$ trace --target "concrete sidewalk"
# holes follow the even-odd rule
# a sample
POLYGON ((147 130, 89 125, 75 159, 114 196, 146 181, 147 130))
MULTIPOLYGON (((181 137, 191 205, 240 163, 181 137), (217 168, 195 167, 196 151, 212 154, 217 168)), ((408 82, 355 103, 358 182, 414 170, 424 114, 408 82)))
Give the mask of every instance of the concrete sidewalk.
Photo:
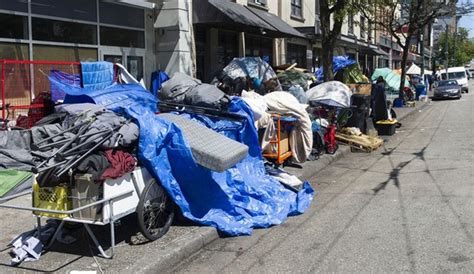
MULTIPOLYGON (((49 272, 69 272, 73 270, 91 270, 113 272, 128 272, 155 273, 170 269, 209 243, 220 237, 214 228, 197 226, 194 224, 183 222, 174 225, 164 237, 154 242, 141 244, 136 237, 138 230, 135 215, 122 219, 116 226, 116 257, 112 260, 103 259, 97 256, 97 252, 91 248, 87 237, 82 229, 71 229, 71 234, 78 239, 75 243, 68 245, 56 244, 53 250, 43 255, 39 261, 22 263, 18 268, 10 267, 9 249, 5 246, 13 237, 34 227, 36 221, 30 213, 0 209, 0 243, 2 247, 0 254, 0 272, 20 271, 49 272)), ((335 155, 323 155, 319 160, 305 163, 299 168, 284 168, 306 181, 333 162, 350 153, 350 148, 346 146, 341 146, 335 155)), ((411 115, 421 111, 431 103, 418 103, 415 108, 404 108, 396 110, 400 121, 407 118, 411 115)), ((110 247, 109 238, 109 226, 93 228, 106 249, 110 247)), ((31 205, 31 197, 24 197, 15 201, 16 204, 31 205)))

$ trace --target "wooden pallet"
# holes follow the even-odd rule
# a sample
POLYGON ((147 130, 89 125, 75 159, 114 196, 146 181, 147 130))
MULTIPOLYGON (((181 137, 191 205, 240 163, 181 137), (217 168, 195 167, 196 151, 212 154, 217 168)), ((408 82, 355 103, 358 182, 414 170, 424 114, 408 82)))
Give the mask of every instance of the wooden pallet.
POLYGON ((383 144, 383 140, 377 137, 373 137, 366 135, 360 135, 360 136, 344 134, 342 133, 336 133, 336 139, 337 141, 350 146, 352 148, 358 150, 364 151, 369 153, 376 150, 383 144))

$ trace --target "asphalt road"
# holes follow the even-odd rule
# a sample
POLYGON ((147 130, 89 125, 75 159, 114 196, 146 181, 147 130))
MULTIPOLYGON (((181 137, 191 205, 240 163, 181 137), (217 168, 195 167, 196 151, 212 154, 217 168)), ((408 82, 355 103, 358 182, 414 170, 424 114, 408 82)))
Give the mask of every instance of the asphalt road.
POLYGON ((314 176, 311 181, 317 192, 311 208, 303 215, 291 218, 283 224, 269 229, 255 231, 252 237, 224 238, 215 241, 171 271, 180 273, 239 272, 267 273, 280 272, 419 272, 428 273, 441 271, 474 272, 474 105, 474 86, 471 85, 471 92, 459 100, 433 102, 419 112, 405 119, 403 126, 380 150, 371 154, 359 153, 350 154, 314 176))

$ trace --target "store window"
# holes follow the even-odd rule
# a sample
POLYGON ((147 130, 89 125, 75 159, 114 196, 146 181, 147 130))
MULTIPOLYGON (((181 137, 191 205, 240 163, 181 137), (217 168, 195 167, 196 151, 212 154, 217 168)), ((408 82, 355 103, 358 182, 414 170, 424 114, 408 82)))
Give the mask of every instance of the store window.
POLYGON ((250 57, 260 57, 269 64, 272 65, 273 63, 273 41, 271 38, 261 37, 246 35, 245 40, 246 45, 245 46, 245 56, 250 57))
POLYGON ((55 20, 46 19, 40 18, 32 18, 32 26, 33 40, 45 41, 62 42, 70 43, 89 44, 97 44, 97 29, 95 25, 84 24, 78 23, 55 20))
POLYGON ((353 14, 349 14, 348 17, 348 33, 352 35, 354 34, 354 19, 353 14))
POLYGON ((362 14, 360 17, 360 37, 363 39, 365 39, 366 35, 366 25, 365 16, 364 18, 362 14))
POLYGON ((260 6, 265 7, 267 6, 267 0, 249 0, 249 3, 260 6))
POLYGON ((206 43, 207 37, 205 28, 201 28, 197 27, 194 30, 196 49, 196 77, 202 81, 204 82, 208 82, 208 72, 206 66, 206 60, 207 56, 206 43))
POLYGON ((297 63, 297 66, 302 68, 306 68, 307 67, 307 63, 306 52, 307 49, 305 45, 301 45, 288 43, 287 46, 287 62, 291 64, 297 63))
POLYGON ((76 0, 72 1, 58 0, 31 0, 31 6, 33 14, 38 14, 65 18, 70 19, 97 22, 97 8, 95 0, 76 0))
POLYGON ((26 0, 1 0, 0 3, 0 9, 7 10, 15 11, 20 12, 28 12, 28 5, 26 0))
POLYGON ((100 40, 101 45, 110 46, 124 47, 128 47, 145 48, 145 36, 144 31, 139 31, 124 29, 108 27, 101 27, 100 30, 101 42, 100 40))
POLYGON ((299 18, 302 18, 302 1, 304 0, 291 0, 291 16, 299 18))
POLYGON ((55 46, 33 45, 33 56, 34 60, 62 61, 68 62, 91 61, 97 61, 97 49, 89 48, 67 47, 55 46))
POLYGON ((237 33, 233 32, 219 31, 218 38, 218 42, 217 53, 218 57, 217 59, 219 68, 223 68, 231 61, 235 58, 239 56, 238 41, 238 37, 237 33))
POLYGON ((143 9, 133 8, 129 6, 125 6, 101 1, 100 4, 100 22, 102 23, 123 26, 138 28, 144 28, 144 18, 145 18, 143 9))
POLYGON ((20 16, 0 13, 0 38, 24 39, 28 39, 28 21, 26 16, 20 16))
POLYGON ((21 60, 28 60, 29 58, 28 44, 12 43, 0 43, 0 59, 21 60))

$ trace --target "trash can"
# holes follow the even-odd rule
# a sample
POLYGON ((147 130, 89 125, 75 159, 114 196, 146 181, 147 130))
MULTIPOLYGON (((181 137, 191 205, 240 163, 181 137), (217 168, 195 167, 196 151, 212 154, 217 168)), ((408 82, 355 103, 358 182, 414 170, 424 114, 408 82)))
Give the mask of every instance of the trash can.
POLYGON ((422 96, 426 96, 426 86, 423 84, 419 84, 417 85, 416 86, 416 100, 418 101, 421 95, 422 96))
POLYGON ((346 124, 346 127, 354 127, 359 128, 365 135, 367 132, 367 123, 366 121, 369 115, 370 107, 370 99, 371 99, 370 95, 360 94, 353 94, 351 98, 351 110, 352 114, 346 124))

